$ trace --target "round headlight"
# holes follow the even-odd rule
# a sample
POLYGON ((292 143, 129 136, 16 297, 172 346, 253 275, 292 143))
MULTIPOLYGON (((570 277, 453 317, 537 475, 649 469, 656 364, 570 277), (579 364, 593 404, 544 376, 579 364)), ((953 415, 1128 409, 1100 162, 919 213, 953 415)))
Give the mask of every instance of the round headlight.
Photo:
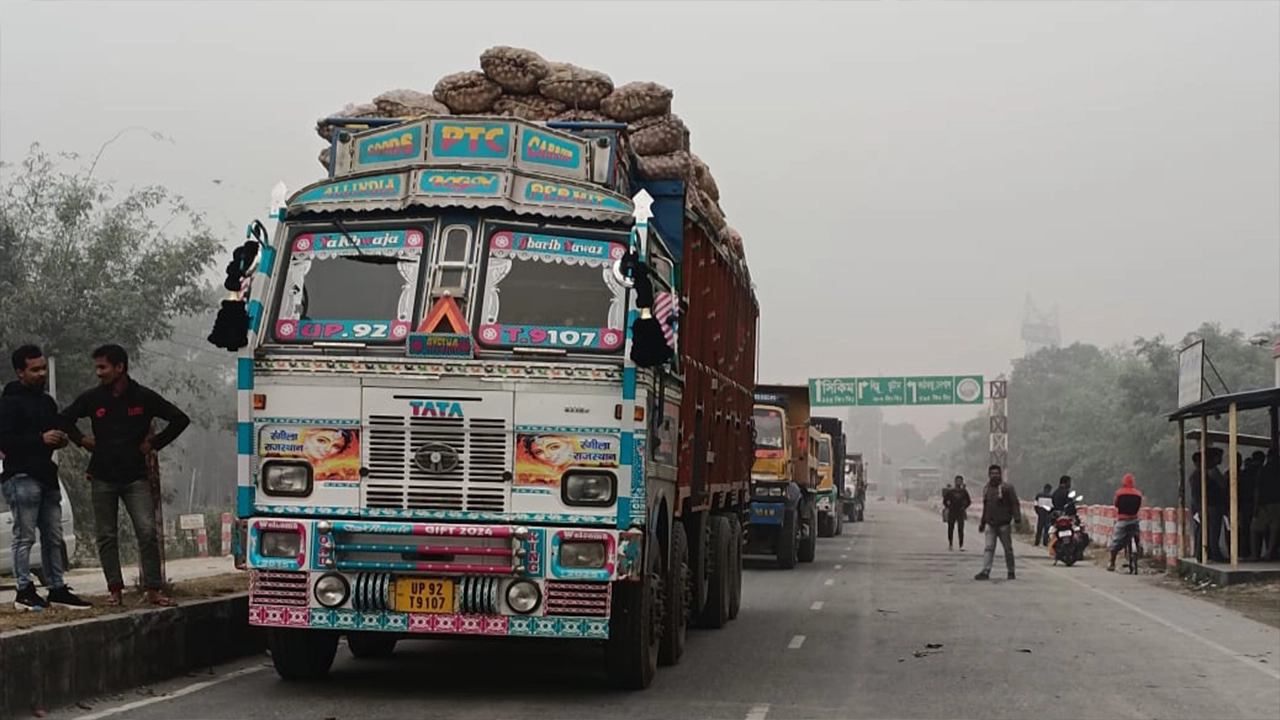
POLYGON ((506 595, 508 605, 516 612, 522 614, 528 614, 537 609, 541 601, 540 591, 537 585, 526 580, 519 580, 514 582, 508 587, 506 595))
POLYGON ((349 594, 349 586, 347 580, 342 575, 330 573, 323 576, 316 583, 314 593, 316 599, 323 607, 332 608, 340 606, 346 602, 349 594))

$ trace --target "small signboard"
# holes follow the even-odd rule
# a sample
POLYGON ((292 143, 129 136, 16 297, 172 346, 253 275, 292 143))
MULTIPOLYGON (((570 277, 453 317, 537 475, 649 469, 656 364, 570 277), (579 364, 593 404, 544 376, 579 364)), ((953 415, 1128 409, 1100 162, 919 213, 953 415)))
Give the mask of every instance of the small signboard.
POLYGON ((1204 340, 1199 340, 1185 347, 1179 351, 1178 398, 1178 407, 1182 408, 1199 402, 1203 399, 1204 375, 1204 340))
POLYGON ((184 514, 179 516, 179 526, 181 530, 188 531, 196 531, 205 528, 205 518, 203 514, 184 514))

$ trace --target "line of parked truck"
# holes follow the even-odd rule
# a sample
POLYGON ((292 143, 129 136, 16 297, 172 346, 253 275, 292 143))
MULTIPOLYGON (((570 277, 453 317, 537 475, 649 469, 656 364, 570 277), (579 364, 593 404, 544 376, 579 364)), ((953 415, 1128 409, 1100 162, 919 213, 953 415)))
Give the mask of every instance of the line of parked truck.
POLYGON ((800 562, 813 562, 818 538, 842 535, 844 523, 863 520, 867 485, 862 454, 849 452, 841 419, 811 416, 808 385, 757 385, 754 394, 753 423, 753 459, 745 554, 775 556, 780 567, 790 569, 800 562))

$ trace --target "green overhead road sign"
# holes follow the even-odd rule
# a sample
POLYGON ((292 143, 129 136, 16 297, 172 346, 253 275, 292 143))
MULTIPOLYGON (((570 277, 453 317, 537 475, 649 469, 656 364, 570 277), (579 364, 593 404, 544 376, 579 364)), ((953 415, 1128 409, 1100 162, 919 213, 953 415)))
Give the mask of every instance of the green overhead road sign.
POLYGON ((852 406, 981 405, 985 398, 985 383, 982 375, 960 375, 956 376, 905 376, 858 378, 814 378, 809 380, 811 406, 817 407, 852 406))

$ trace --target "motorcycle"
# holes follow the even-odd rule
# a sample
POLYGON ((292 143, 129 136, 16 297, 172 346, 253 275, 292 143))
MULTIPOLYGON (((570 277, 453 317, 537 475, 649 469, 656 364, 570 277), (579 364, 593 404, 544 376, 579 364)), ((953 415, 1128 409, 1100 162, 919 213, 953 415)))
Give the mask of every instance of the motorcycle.
POLYGON ((1051 535, 1049 549, 1054 558, 1054 565, 1060 562, 1069 567, 1084 558, 1084 552, 1089 544, 1090 539, 1081 522, 1076 511, 1077 504, 1083 501, 1083 496, 1071 491, 1066 507, 1051 514, 1051 535))

